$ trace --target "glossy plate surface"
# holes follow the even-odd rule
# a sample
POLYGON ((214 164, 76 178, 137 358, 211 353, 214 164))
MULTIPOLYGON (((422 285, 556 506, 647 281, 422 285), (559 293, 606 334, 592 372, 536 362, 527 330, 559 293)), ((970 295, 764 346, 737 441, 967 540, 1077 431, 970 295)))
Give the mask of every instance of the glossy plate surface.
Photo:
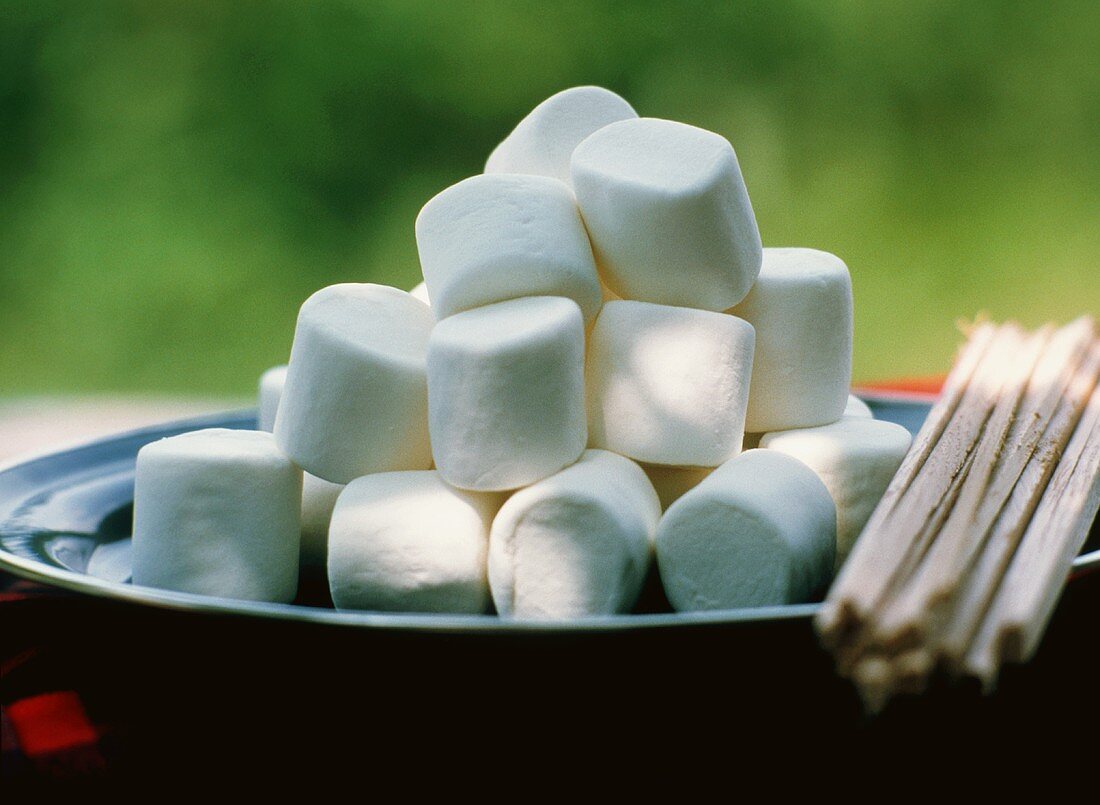
MULTIPOLYGON (((80 593, 129 601, 157 607, 374 628, 391 628, 451 632, 515 632, 662 629, 716 623, 808 618, 816 611, 816 604, 685 614, 658 611, 569 621, 516 622, 489 615, 474 616, 338 612, 324 605, 323 584, 316 584, 320 569, 305 570, 297 604, 266 604, 164 591, 129 585, 134 459, 141 446, 157 439, 205 427, 254 428, 255 412, 239 412, 192 419, 135 431, 20 461, 0 468, 0 567, 20 576, 80 593)), ((867 394, 863 396, 879 419, 897 422, 915 433, 931 406, 928 397, 867 394)), ((1095 527, 1093 536, 1074 566, 1079 569, 1100 566, 1095 527)))

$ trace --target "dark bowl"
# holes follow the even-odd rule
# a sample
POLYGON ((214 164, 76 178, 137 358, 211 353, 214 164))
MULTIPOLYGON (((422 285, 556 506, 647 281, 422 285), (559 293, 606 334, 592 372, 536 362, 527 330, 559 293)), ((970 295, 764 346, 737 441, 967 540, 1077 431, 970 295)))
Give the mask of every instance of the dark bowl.
MULTIPOLYGON (((690 743, 701 724, 762 736, 802 730, 800 740, 860 742, 849 751, 880 752, 884 735, 896 740, 949 715, 992 740, 1006 723, 1039 727, 1062 707, 1081 708, 1084 688, 1090 701, 1100 665, 1080 639, 1094 633, 1100 597, 1096 527, 1035 662, 1005 675, 999 696, 983 700, 972 685, 943 685, 936 696, 899 702, 874 721, 865 720, 851 688, 834 674, 829 656, 819 648, 810 623, 817 604, 740 611, 678 614, 660 611, 566 622, 513 622, 489 616, 437 616, 339 612, 322 606, 306 572, 298 605, 256 604, 152 590, 123 583, 132 506, 134 459, 139 447, 152 440, 201 427, 254 427, 253 412, 194 419, 113 437, 0 467, 0 569, 67 591, 6 605, 3 640, 12 646, 48 644, 89 677, 97 692, 163 742, 140 760, 153 765, 164 750, 191 751, 195 741, 241 746, 223 727, 231 721, 269 752, 288 750, 275 736, 353 725, 396 742, 451 741, 468 749, 502 741, 510 751, 522 740, 544 742, 562 730, 572 752, 613 740, 690 743), (216 736, 197 715, 219 712, 216 736)), ((917 430, 930 408, 927 397, 864 395, 877 416, 917 430)))

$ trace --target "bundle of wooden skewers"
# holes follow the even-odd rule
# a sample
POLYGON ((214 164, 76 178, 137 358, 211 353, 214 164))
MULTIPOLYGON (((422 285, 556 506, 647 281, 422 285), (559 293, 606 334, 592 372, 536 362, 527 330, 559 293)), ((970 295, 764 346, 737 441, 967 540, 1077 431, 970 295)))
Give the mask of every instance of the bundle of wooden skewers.
POLYGON ((835 655, 839 671, 854 681, 870 711, 878 710, 897 693, 922 692, 935 672, 977 677, 990 689, 1003 663, 1025 661, 1034 654, 1075 558, 1086 539, 1100 503, 1100 344, 1093 319, 1083 317, 1060 329, 1048 326, 1029 333, 1014 323, 974 325, 939 398, 829 594, 815 622, 822 641, 835 655))

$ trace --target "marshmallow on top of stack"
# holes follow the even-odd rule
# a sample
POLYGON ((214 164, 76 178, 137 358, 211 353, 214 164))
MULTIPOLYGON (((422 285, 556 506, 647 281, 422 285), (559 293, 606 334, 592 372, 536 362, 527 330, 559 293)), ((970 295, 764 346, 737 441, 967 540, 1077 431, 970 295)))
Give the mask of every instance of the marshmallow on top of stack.
MULTIPOLYGON (((909 444, 904 429, 872 420, 849 396, 853 304, 847 267, 837 257, 809 249, 764 249, 737 158, 725 137, 683 123, 639 117, 626 101, 603 88, 579 87, 559 93, 537 106, 491 154, 484 171, 439 193, 424 206, 414 226, 424 282, 410 293, 371 284, 336 285, 318 291, 302 306, 288 367, 261 382, 262 425, 274 428, 269 444, 306 472, 301 501, 303 560, 326 553, 330 587, 337 608, 484 613, 490 598, 502 616, 559 618, 626 612, 633 608, 655 553, 668 600, 680 610, 792 603, 808 600, 827 584, 838 556, 850 547, 909 444)), ((212 521, 197 523, 182 547, 166 548, 171 523, 140 520, 134 542, 166 562, 215 540, 243 540, 241 553, 259 549, 212 521)), ((264 483, 254 460, 230 467, 191 465, 217 489, 264 483)), ((220 577, 216 583, 176 586, 227 595, 257 595, 220 577)), ((140 460, 138 510, 156 511, 146 498, 175 494, 173 488, 142 486, 140 460)), ((159 581, 134 570, 137 584, 159 581)))

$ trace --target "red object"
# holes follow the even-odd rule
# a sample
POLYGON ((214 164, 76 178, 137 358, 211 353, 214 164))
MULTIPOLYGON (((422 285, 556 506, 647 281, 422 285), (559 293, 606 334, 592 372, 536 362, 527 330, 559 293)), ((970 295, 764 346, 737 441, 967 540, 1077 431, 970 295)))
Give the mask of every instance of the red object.
POLYGON ((915 393, 933 395, 939 394, 945 379, 944 375, 931 376, 911 378, 888 382, 873 382, 857 384, 857 390, 861 389, 877 393, 890 392, 915 393))
POLYGON ((89 720, 79 697, 75 691, 55 691, 25 698, 14 702, 6 708, 15 737, 23 753, 30 758, 34 758, 95 745, 100 736, 89 720))

